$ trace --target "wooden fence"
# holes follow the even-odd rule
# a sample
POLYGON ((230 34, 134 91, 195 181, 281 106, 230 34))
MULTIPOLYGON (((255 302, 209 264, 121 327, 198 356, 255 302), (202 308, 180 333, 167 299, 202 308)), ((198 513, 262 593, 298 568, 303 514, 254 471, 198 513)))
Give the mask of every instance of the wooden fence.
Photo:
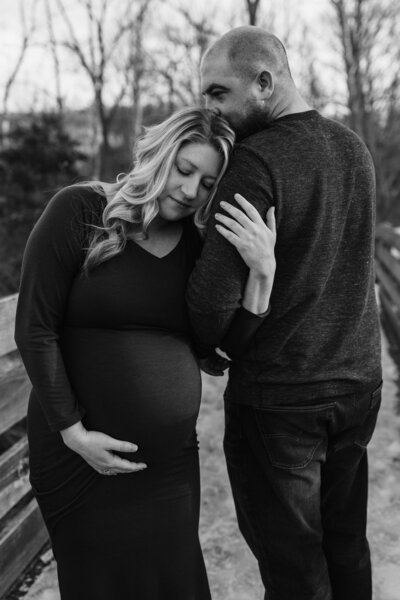
POLYGON ((28 476, 28 450, 25 421, 30 385, 14 342, 14 325, 17 294, 0 299, 0 598, 4 597, 7 591, 42 548, 48 540, 48 535, 38 508, 36 501, 32 496, 28 476))
POLYGON ((400 346, 400 231, 386 224, 382 224, 377 227, 376 238, 376 272, 379 285, 379 295, 383 320, 387 322, 393 335, 400 346))

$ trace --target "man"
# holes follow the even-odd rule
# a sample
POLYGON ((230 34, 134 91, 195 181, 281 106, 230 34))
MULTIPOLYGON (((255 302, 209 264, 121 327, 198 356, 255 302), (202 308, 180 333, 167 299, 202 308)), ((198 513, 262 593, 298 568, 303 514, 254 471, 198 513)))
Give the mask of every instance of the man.
MULTIPOLYGON (((274 204, 277 219, 276 274, 271 300, 271 312, 247 348, 233 360, 225 397, 226 423, 224 446, 240 529, 258 560, 268 600, 367 600, 371 598, 371 567, 366 531, 367 487, 367 445, 374 429, 381 396, 380 334, 374 291, 373 255, 375 196, 374 173, 371 157, 362 141, 351 130, 311 109, 301 97, 292 80, 284 47, 276 37, 256 27, 239 27, 228 32, 208 50, 201 65, 202 87, 207 106, 225 116, 237 133, 238 141, 229 167, 216 195, 215 210, 222 200, 233 204, 236 191, 248 199, 262 215, 274 204)), ((236 251, 219 235, 212 217, 203 252, 191 277, 188 300, 195 331, 203 343, 219 345, 241 301, 247 270, 236 251)))

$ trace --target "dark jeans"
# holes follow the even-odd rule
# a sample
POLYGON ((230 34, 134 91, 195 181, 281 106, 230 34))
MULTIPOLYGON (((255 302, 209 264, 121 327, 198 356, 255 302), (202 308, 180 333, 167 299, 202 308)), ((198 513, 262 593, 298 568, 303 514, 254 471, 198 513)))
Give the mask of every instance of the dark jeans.
POLYGON ((373 392, 322 399, 317 403, 302 399, 295 405, 267 406, 260 408, 230 402, 228 393, 225 401, 226 423, 224 447, 240 530, 258 560, 267 600, 370 600, 372 596, 370 553, 366 535, 368 472, 366 447, 373 433, 381 400, 381 385, 373 392))

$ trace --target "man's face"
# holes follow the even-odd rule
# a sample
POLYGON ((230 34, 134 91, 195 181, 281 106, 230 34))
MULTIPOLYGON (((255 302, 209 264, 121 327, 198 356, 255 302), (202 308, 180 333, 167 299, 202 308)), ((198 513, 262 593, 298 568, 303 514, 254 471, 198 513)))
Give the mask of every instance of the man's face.
POLYGON ((227 56, 223 54, 216 56, 212 54, 203 61, 201 72, 201 82, 202 92, 206 100, 206 107, 217 112, 226 119, 234 130, 239 140, 265 127, 269 119, 266 110, 261 88, 257 85, 257 80, 251 81, 239 77, 233 70, 227 56))

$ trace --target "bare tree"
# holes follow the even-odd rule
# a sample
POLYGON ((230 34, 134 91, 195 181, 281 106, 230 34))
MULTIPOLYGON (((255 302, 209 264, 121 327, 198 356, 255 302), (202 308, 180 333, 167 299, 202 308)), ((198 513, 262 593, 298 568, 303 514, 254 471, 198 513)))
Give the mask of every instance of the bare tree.
POLYGON ((171 107, 176 104, 197 104, 202 102, 200 83, 200 66, 202 57, 210 43, 217 33, 214 24, 214 13, 209 10, 200 17, 195 17, 190 10, 181 7, 176 10, 184 22, 179 26, 167 25, 163 30, 168 51, 157 57, 154 67, 167 85, 169 99, 171 107))
POLYGON ((392 49, 397 47, 398 32, 395 31, 395 24, 398 19, 397 9, 394 1, 366 0, 330 0, 336 14, 337 34, 340 44, 342 58, 345 69, 348 98, 348 106, 350 117, 350 126, 372 146, 373 142, 370 121, 377 103, 382 104, 382 100, 389 97, 389 91, 398 80, 398 67, 387 63, 388 70, 384 74, 380 71, 382 62, 394 60, 392 49))
POLYGON ((257 23, 257 15, 260 3, 260 0, 246 0, 246 4, 249 20, 249 24, 252 25, 256 25, 257 23))
POLYGON ((187 93, 188 90, 184 83, 186 77, 178 76, 181 71, 182 63, 181 58, 174 53, 168 51, 168 55, 161 56, 157 55, 152 59, 152 71, 158 74, 159 80, 160 90, 165 86, 165 94, 161 93, 167 98, 168 112, 171 113, 176 107, 184 105, 191 102, 187 93))
POLYGON ((367 138, 366 117, 366 100, 364 89, 363 73, 361 67, 361 62, 363 55, 363 41, 362 37, 363 27, 363 3, 365 6, 365 0, 356 0, 350 9, 347 0, 331 0, 336 13, 338 25, 338 33, 341 44, 342 56, 345 68, 348 92, 348 105, 350 113, 350 126, 365 139, 367 138))
MULTIPOLYGON (((132 67, 136 56, 142 57, 142 37, 138 35, 138 23, 143 23, 147 3, 143 0, 127 0, 114 4, 108 0, 104 0, 94 3, 94 0, 77 0, 82 9, 87 23, 88 34, 86 40, 78 37, 63 0, 56 0, 67 31, 67 37, 62 44, 77 58, 81 67, 90 79, 93 88, 95 116, 93 131, 95 140, 99 131, 100 137, 99 162, 96 175, 103 177, 106 169, 106 158, 110 153, 111 146, 110 141, 111 126, 118 108, 125 97, 132 92, 132 67), (140 47, 139 53, 135 53, 132 39, 139 41, 140 47), (115 17, 109 16, 112 3, 115 17), (129 52, 124 51, 127 46, 129 52)), ((136 74, 143 74, 143 70, 138 69, 136 74)), ((136 88, 136 102, 138 99, 138 93, 136 88)))
POLYGON ((133 22, 129 38, 129 54, 127 64, 125 71, 130 84, 132 99, 132 133, 135 140, 139 133, 142 123, 142 99, 144 88, 145 78, 148 68, 148 57, 144 47, 144 37, 146 29, 146 19, 149 13, 151 0, 140 0, 137 16, 133 22))
POLYGON ((392 114, 394 104, 398 101, 399 87, 400 51, 398 45, 400 30, 400 19, 396 0, 330 0, 335 12, 337 29, 336 33, 345 70, 347 89, 347 103, 350 127, 362 137, 368 146, 374 159, 377 173, 377 187, 381 213, 385 212, 391 197, 391 175, 387 170, 382 151, 381 134, 392 114))
POLYGON ((5 83, 2 101, 3 107, 2 105, 3 121, 8 113, 8 105, 11 91, 22 65, 29 46, 32 42, 32 39, 36 29, 36 18, 37 0, 34 0, 31 4, 29 16, 27 18, 26 9, 26 4, 24 0, 20 0, 19 5, 20 19, 22 31, 22 36, 21 43, 17 59, 12 70, 5 83))
POLYGON ((303 96, 312 107, 318 110, 323 110, 328 102, 328 98, 325 92, 319 73, 319 64, 316 58, 316 53, 311 32, 307 23, 302 26, 301 39, 301 44, 292 50, 297 53, 301 60, 301 72, 299 75, 300 82, 299 87, 303 96))
POLYGON ((60 63, 58 52, 58 47, 54 31, 53 16, 51 12, 50 7, 49 0, 45 0, 45 7, 49 41, 50 48, 53 61, 54 71, 54 76, 56 92, 56 99, 58 110, 60 117, 63 115, 64 106, 61 88, 60 63))

